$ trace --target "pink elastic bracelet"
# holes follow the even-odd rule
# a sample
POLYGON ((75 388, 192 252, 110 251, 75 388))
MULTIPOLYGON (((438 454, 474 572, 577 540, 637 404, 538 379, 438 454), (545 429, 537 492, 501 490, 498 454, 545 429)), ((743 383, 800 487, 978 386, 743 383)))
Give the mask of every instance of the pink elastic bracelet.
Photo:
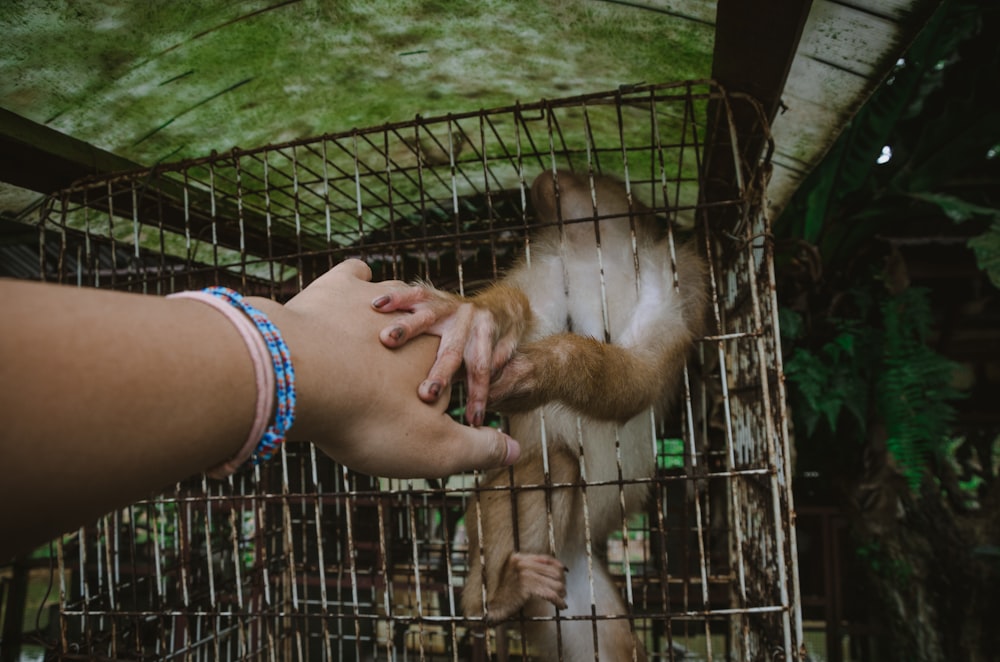
POLYGON ((226 461, 206 471, 207 475, 213 478, 225 478, 235 473, 251 456, 267 428, 272 412, 275 388, 275 378, 271 363, 271 357, 264 340, 254 324, 246 315, 227 303, 209 294, 199 291, 185 291, 168 295, 168 298, 187 298, 196 300, 212 307, 222 313, 236 328, 243 340, 252 360, 257 390, 256 414, 247 439, 238 452, 226 461))

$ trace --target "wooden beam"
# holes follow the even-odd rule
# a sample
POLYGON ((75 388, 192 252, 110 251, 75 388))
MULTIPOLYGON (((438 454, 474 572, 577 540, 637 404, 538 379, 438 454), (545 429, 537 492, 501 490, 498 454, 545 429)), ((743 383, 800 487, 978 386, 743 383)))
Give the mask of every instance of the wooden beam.
MULTIPOLYGON (((54 194, 87 177, 143 169, 140 164, 0 108, 0 181, 48 195, 54 194)), ((134 215, 148 222, 159 222, 166 228, 182 233, 188 230, 197 235, 208 232, 215 225, 213 234, 220 245, 235 250, 243 246, 248 254, 259 257, 277 256, 280 261, 293 263, 287 256, 299 253, 300 249, 294 236, 265 236, 266 221, 262 216, 246 209, 242 212, 245 230, 241 233, 238 224, 239 211, 233 205, 217 204, 215 217, 208 211, 212 206, 203 192, 189 191, 190 204, 184 209, 184 192, 178 184, 164 179, 151 180, 144 190, 137 210, 133 210, 133 199, 129 190, 120 190, 113 195, 115 214, 127 219, 134 215)), ((94 208, 107 210, 108 197, 87 200, 94 208)), ((312 240, 301 249, 322 248, 326 246, 312 240)))
MULTIPOLYGON (((728 93, 748 94, 759 102, 768 127, 780 108, 782 93, 812 4, 811 0, 718 0, 712 76, 728 93)), ((733 152, 733 138, 735 134, 739 162, 744 175, 754 174, 768 137, 768 129, 761 123, 759 114, 749 103, 735 103, 730 117, 719 103, 710 105, 705 169, 707 201, 714 202, 735 199, 742 193, 737 185, 733 152)), ((731 207, 722 207, 713 222, 729 228, 735 220, 729 216, 737 211, 731 207)))
POLYGON ((56 192, 87 176, 105 174, 117 171, 140 169, 141 165, 85 142, 67 135, 4 109, 0 108, 0 153, 4 154, 0 162, 0 180, 27 189, 48 195, 56 192))
POLYGON ((780 99, 812 4, 812 0, 718 0, 712 77, 729 91, 747 93, 762 103, 769 123, 773 120, 780 105, 780 99))

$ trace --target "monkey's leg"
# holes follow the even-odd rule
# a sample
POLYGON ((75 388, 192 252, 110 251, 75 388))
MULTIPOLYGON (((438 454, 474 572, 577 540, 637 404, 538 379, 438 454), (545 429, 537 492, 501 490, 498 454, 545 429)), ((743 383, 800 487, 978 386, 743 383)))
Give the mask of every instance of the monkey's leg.
POLYGON ((595 623, 589 618, 593 612, 599 616, 625 616, 627 611, 618 589, 600 560, 593 556, 589 563, 584 551, 569 559, 566 588, 566 609, 560 612, 560 616, 583 616, 583 619, 528 623, 526 634, 533 648, 540 652, 543 659, 561 659, 567 662, 600 660, 604 662, 647 662, 645 647, 633 632, 627 618, 599 619, 595 623))
MULTIPOLYGON (((552 615, 552 606, 565 607, 565 566, 560 556, 565 548, 578 547, 582 542, 582 531, 579 526, 578 489, 569 487, 546 489, 541 460, 537 452, 528 452, 514 467, 514 484, 509 483, 507 470, 495 472, 486 480, 477 500, 471 504, 465 518, 470 542, 470 567, 462 597, 463 611, 470 616, 485 616, 490 623, 506 620, 528 605, 533 605, 552 615), (511 484, 511 491, 489 489, 511 484), (484 537, 480 545, 480 528, 484 537)), ((579 481, 578 461, 565 449, 552 451, 549 461, 551 482, 558 485, 579 481)))

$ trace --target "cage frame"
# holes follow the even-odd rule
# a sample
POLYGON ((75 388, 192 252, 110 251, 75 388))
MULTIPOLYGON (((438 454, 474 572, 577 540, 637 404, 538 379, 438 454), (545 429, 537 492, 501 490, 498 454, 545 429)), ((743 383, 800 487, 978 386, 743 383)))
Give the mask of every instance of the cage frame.
MULTIPOLYGON (((39 224, 39 276, 44 280, 157 294, 217 283, 284 301, 326 268, 346 257, 366 257, 381 278, 426 277, 435 262, 456 275, 440 284, 464 294, 502 272, 500 243, 530 248, 531 219, 527 204, 524 162, 579 158, 592 171, 606 171, 599 158, 616 150, 597 146, 588 112, 609 108, 618 116, 619 150, 629 186, 663 190, 662 202, 651 207, 676 222, 689 213, 709 261, 715 332, 700 340, 699 362, 721 372, 723 453, 695 443, 713 425, 694 402, 709 399, 686 379, 685 475, 657 477, 659 487, 676 482, 697 493, 703 483, 725 482, 724 505, 737 524, 726 540, 727 554, 737 559, 725 607, 713 607, 711 574, 706 563, 710 499, 693 499, 700 558, 701 607, 664 612, 667 649, 653 654, 673 660, 671 623, 701 622, 711 660, 713 638, 723 628, 727 649, 743 659, 804 659, 791 482, 791 457, 773 287, 774 268, 764 199, 770 153, 743 158, 732 106, 757 115, 757 127, 767 134, 760 105, 746 95, 730 94, 710 80, 643 86, 395 123, 216 154, 77 182, 41 212, 39 224), (688 145, 686 130, 677 148, 682 156, 691 150, 697 163, 697 200, 685 206, 683 165, 672 178, 665 165, 656 169, 659 107, 681 104, 684 124, 694 128, 688 145), (634 177, 624 115, 645 104, 651 109, 651 177, 634 177), (732 160, 729 191, 715 200, 703 180, 721 146, 732 160), (582 108, 584 145, 562 155, 555 145, 573 143, 553 117, 582 108), (745 437, 744 417, 754 418, 739 394, 748 389, 761 396, 762 448, 745 437), (488 130, 504 143, 493 118, 511 118, 518 144, 499 157, 486 153, 488 130), (404 224, 398 186, 366 199, 377 181, 414 183, 418 198, 405 200, 418 224, 404 224), (751 524, 740 521, 749 511, 772 518, 774 536, 754 539, 751 524), (483 273, 470 271, 469 246, 489 245, 490 261, 483 273), (485 228, 472 227, 462 205, 476 195, 482 198, 485 228), (517 178, 513 190, 490 171, 497 160, 509 160, 517 178), (777 599, 768 599, 761 578, 748 577, 755 562, 779 587, 777 599), (381 137, 386 169, 380 173, 363 156, 381 137), (547 119, 548 146, 537 147, 528 126, 547 119), (460 182, 482 164, 482 186, 462 191, 460 182), (183 255, 170 253, 165 237, 183 237, 183 255), (765 454, 760 466, 740 467, 757 451, 765 454), (71 217, 88 208, 97 212, 74 226, 71 217), (207 232, 211 237, 209 259, 197 243, 207 232), (706 134, 695 116, 702 109, 709 118, 706 134), (329 153, 354 151, 343 164, 329 153), (305 193, 323 181, 323 195, 305 193), (331 188, 344 202, 331 206, 331 188), (478 139, 466 126, 478 120, 478 139), (730 382, 731 368, 743 379, 730 382)), ((387 511, 403 508, 414 532, 420 512, 414 501, 434 502, 450 488, 370 482, 326 462, 311 445, 304 453, 283 448, 277 463, 216 486, 203 477, 175 486, 172 498, 156 497, 110 515, 55 544, 60 592, 58 659, 76 659, 73 650, 175 659, 302 659, 310 643, 287 631, 297 621, 321 620, 323 659, 337 659, 331 626, 353 627, 356 657, 361 659, 363 632, 378 630, 379 614, 360 614, 357 558, 339 569, 352 577, 354 612, 332 615, 327 565, 315 565, 321 606, 319 617, 298 605, 311 600, 305 571, 294 562, 296 546, 292 502, 307 495, 315 500, 311 523, 323 559, 324 507, 343 519, 347 548, 357 551, 357 506, 375 510, 380 572, 390 578, 387 511), (176 563, 183 606, 168 609, 167 571, 160 568, 160 541, 153 540, 155 587, 148 592, 156 608, 125 608, 120 588, 111 584, 124 552, 114 541, 118 532, 135 524, 143 508, 164 511, 171 503, 188 518, 175 517, 175 528, 202 526, 207 551, 187 550, 188 556, 202 555, 203 568, 176 563), (226 534, 238 610, 221 608, 228 597, 215 589, 212 514, 228 507, 230 522, 226 534), (252 512, 255 557, 250 580, 236 559, 246 543, 237 520, 248 506, 252 512), (226 621, 235 638, 190 633, 182 619, 193 619, 200 628, 226 621), (193 575, 208 576, 208 606, 192 607, 193 575), (141 643, 143 622, 158 622, 155 646, 141 643), (288 610, 267 611, 279 588, 288 610), (190 509, 205 503, 200 524, 190 509), (311 478, 313 492, 295 492, 311 478), (98 538, 90 561, 87 539, 98 538), (68 580, 75 567, 78 596, 68 580), (282 566, 282 549, 292 560, 282 566), (286 526, 274 535, 274 521, 286 526)), ((391 580, 381 603, 389 626, 450 627, 451 659, 458 659, 460 615, 455 616, 452 553, 444 555, 451 615, 424 614, 417 538, 412 539, 417 616, 390 613, 391 580)), ((383 649, 389 660, 407 650, 390 639, 383 649)), ((658 498, 653 516, 666 521, 664 498, 658 498)), ((498 644, 488 641, 477 654, 488 655, 498 644)), ((152 525, 148 538, 167 535, 152 525)), ((417 644, 421 659, 435 654, 417 644)))

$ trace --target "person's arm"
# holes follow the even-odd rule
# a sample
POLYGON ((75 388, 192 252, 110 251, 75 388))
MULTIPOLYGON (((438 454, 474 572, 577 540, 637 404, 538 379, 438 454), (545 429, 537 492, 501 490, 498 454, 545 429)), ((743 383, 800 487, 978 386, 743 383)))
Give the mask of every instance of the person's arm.
MULTIPOLYGON (((241 336, 227 318, 203 302, 15 281, 0 282, 0 560, 228 459, 245 441, 254 418, 256 394, 253 365, 241 336)), ((496 429, 463 427, 446 416, 447 397, 430 406, 413 395, 434 360, 438 339, 426 336, 395 350, 384 348, 377 337, 385 319, 370 304, 393 285, 367 282, 371 271, 360 261, 348 261, 321 277, 284 306, 260 297, 246 300, 268 315, 284 336, 295 364, 298 405, 290 439, 313 441, 332 457, 361 472, 395 477, 428 477, 513 463, 519 453, 518 445, 496 429)))

